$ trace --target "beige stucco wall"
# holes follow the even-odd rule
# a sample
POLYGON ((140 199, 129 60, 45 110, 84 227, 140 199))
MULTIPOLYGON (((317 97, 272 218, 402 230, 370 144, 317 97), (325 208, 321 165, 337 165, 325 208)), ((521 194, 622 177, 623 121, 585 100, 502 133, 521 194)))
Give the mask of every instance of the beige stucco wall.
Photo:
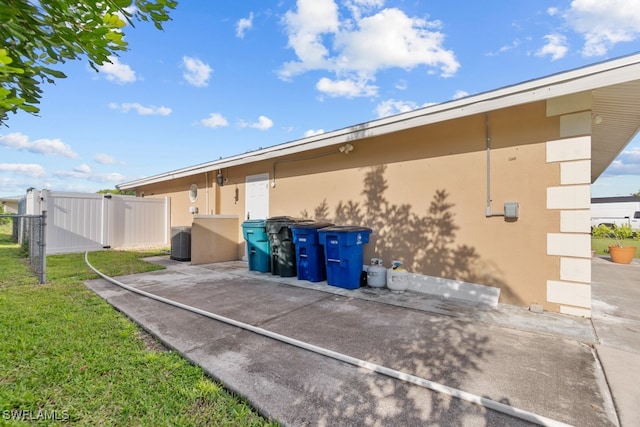
MULTIPOLYGON (((346 155, 340 152, 337 146, 228 169, 222 171, 227 180, 222 188, 215 185, 215 172, 139 188, 147 196, 171 196, 172 225, 187 225, 191 223, 190 206, 197 206, 200 213, 237 215, 242 219, 245 213, 245 176, 268 172, 271 183, 269 191, 269 216, 286 215, 326 220, 339 224, 356 224, 373 228, 370 244, 365 246, 365 261, 374 256, 383 258, 386 265, 393 259, 403 260, 408 270, 417 273, 501 287, 501 302, 525 306, 540 304, 547 310, 561 311, 561 305, 548 296, 548 282, 560 281, 562 256, 548 254, 548 234, 561 232, 561 210, 548 207, 548 189, 561 185, 561 164, 547 159, 547 142, 573 136, 571 132, 561 135, 562 114, 548 115, 546 101, 491 112, 488 116, 483 114, 411 129, 373 138, 353 138, 353 152, 346 155), (502 216, 486 217, 487 199, 487 130, 491 136, 490 167, 491 212, 502 213, 504 202, 518 202, 520 215, 516 221, 506 221, 502 216), (190 202, 188 197, 189 185, 199 185, 199 196, 197 202, 190 202)), ((242 230, 238 227, 239 257, 243 254, 242 230)))
POLYGON ((236 215, 196 215, 194 218, 191 233, 191 263, 195 265, 202 264, 228 261, 237 260, 239 253, 239 244, 237 236, 237 231, 240 226, 240 218, 236 215))

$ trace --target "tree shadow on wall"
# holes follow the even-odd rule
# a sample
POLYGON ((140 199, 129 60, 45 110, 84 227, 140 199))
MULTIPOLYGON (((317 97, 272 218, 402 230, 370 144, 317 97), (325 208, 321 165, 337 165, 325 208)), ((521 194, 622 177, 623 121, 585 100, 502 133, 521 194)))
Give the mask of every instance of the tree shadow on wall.
MULTIPOLYGON (((482 259, 473 246, 456 244, 456 233, 460 228, 455 222, 455 204, 449 201, 449 193, 444 189, 436 190, 425 215, 420 215, 413 211, 411 204, 392 204, 385 196, 388 186, 385 176, 386 165, 379 165, 371 168, 365 175, 362 194, 365 202, 339 201, 332 219, 326 198, 315 208, 313 217, 318 221, 326 221, 342 225, 357 225, 369 227, 373 230, 369 244, 376 256, 381 257, 388 266, 391 260, 400 259, 408 270, 416 273, 502 288, 502 293, 513 301, 518 300, 501 278, 502 274, 498 266, 482 259)), ((310 217, 307 211, 302 211, 302 217, 310 217)))
MULTIPOLYGON (((373 308, 366 302, 346 302, 358 306, 354 309, 328 313, 332 320, 323 326, 328 341, 319 344, 331 347, 331 340, 343 333, 354 346, 348 353, 372 362, 458 389, 474 392, 476 377, 482 377, 484 362, 493 356, 490 334, 472 321, 409 310, 399 314, 394 310, 387 311, 382 306, 373 308), (363 322, 351 317, 372 309, 376 312, 375 321, 363 322), (377 342, 373 337, 386 337, 377 342)), ((385 196, 389 186, 385 178, 386 166, 371 167, 364 177, 362 194, 364 202, 340 201, 333 212, 325 198, 313 211, 314 220, 344 225, 361 225, 373 229, 369 245, 388 264, 391 259, 401 259, 411 272, 500 287, 503 293, 511 294, 497 266, 482 259, 474 247, 456 242, 456 234, 460 228, 455 221, 455 205, 446 189, 435 190, 426 213, 420 215, 414 211, 411 204, 393 204, 385 196)), ((377 374, 369 374, 358 388, 361 399, 354 399, 350 390, 340 390, 334 398, 345 403, 343 407, 325 415, 329 422, 342 419, 359 420, 352 425, 427 425, 440 426, 487 425, 507 425, 522 426, 531 424, 491 410, 377 374)), ((498 396, 502 403, 509 404, 509 399, 498 396)), ((314 394, 315 390, 311 385, 306 392, 314 394)), ((305 210, 301 216, 311 217, 305 210)))

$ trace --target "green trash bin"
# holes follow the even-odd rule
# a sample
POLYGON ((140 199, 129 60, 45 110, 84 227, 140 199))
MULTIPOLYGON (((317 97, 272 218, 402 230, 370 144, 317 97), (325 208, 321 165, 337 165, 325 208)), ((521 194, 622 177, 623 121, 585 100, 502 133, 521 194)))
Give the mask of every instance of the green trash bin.
POLYGON ((270 272, 270 243, 265 228, 265 220, 255 219, 257 220, 247 220, 242 223, 243 231, 243 235, 247 245, 249 270, 261 272, 270 272))

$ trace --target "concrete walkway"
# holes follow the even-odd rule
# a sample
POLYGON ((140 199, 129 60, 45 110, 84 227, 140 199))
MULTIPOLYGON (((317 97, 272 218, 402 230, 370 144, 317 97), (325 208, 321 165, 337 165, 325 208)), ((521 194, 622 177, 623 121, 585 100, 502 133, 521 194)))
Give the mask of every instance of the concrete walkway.
MULTIPOLYGON (((637 307, 640 296, 626 293, 637 291, 640 265, 618 266, 600 258, 593 261, 594 330, 591 320, 551 314, 537 314, 515 307, 482 308, 414 294, 395 295, 387 291, 364 288, 351 290, 248 271, 246 263, 236 262, 194 266, 160 257, 151 260, 166 266, 166 270, 117 278, 128 285, 258 327, 513 406, 552 419, 579 426, 618 425, 618 415, 624 427, 638 425, 639 322, 637 307), (623 294, 617 302, 610 287, 623 294)), ((481 426, 530 425, 524 421, 414 385, 341 362, 128 292, 103 280, 93 280, 86 285, 164 342, 245 398, 264 415, 289 426, 322 425, 377 426, 390 425, 481 426)))
POLYGON ((597 258, 592 263, 592 321, 598 339, 595 347, 599 358, 604 368, 607 380, 612 391, 621 426, 640 426, 640 263, 637 259, 630 265, 612 264, 608 258, 597 258))

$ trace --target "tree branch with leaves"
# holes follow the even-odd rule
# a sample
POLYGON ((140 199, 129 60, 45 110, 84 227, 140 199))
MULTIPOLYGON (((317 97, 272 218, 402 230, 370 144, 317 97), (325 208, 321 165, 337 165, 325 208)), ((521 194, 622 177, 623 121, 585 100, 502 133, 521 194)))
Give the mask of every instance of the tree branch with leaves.
POLYGON ((0 37, 2 41, 0 48, 0 123, 5 123, 9 112, 16 113, 20 110, 37 115, 42 92, 41 84, 54 83, 56 79, 66 78, 65 74, 54 67, 69 60, 86 59, 94 70, 105 63, 111 62, 109 57, 128 49, 123 28, 128 24, 133 26, 135 21, 153 23, 157 29, 162 30, 163 24, 170 19, 169 12, 177 6, 177 1, 173 0, 14 0, 0 0, 0 37))

